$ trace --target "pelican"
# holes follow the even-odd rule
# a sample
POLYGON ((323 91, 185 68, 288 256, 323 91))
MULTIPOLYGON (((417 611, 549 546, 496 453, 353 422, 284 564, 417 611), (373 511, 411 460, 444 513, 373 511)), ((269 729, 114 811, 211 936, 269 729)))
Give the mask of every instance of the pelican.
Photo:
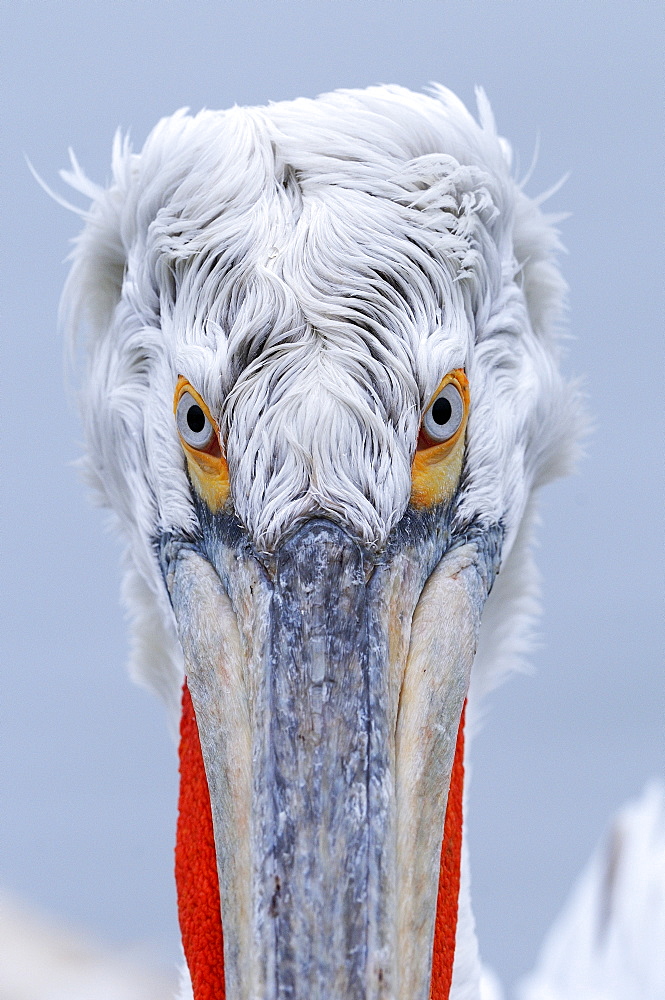
POLYGON ((478 92, 478 120, 442 86, 425 95, 385 85, 252 108, 174 114, 157 124, 139 154, 117 135, 109 187, 92 185, 74 159, 65 179, 90 200, 63 296, 63 317, 72 336, 84 330, 86 362, 81 392, 87 475, 102 503, 112 510, 125 544, 124 597, 132 618, 132 673, 158 693, 179 725, 180 789, 176 860, 179 915, 186 963, 182 1000, 473 1000, 480 996, 482 973, 472 917, 464 827, 465 726, 474 728, 481 696, 504 674, 532 613, 534 582, 530 548, 538 489, 570 468, 583 421, 578 392, 560 373, 561 318, 566 289, 555 260, 559 244, 554 223, 513 177, 510 146, 498 135, 487 99, 478 92))

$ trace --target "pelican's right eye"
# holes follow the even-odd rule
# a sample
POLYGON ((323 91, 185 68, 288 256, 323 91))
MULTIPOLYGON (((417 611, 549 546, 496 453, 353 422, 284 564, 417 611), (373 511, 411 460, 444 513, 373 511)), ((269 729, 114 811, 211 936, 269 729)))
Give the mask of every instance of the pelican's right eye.
POLYGON ((174 411, 176 425, 185 457, 190 480, 195 490, 214 513, 228 501, 230 491, 228 467, 220 445, 219 428, 202 397, 184 377, 180 376, 177 381, 174 399, 174 411))
POLYGON ((176 411, 176 421, 179 433, 186 444, 197 450, 204 451, 210 447, 216 436, 215 428, 199 403, 189 392, 185 390, 179 398, 176 411))

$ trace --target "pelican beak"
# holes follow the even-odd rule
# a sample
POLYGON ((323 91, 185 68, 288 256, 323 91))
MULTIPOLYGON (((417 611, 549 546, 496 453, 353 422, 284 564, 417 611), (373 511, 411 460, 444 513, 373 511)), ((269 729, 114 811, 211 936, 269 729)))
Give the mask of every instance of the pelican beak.
POLYGON ((498 536, 480 532, 462 545, 434 520, 406 514, 381 558, 373 556, 334 523, 320 518, 306 523, 268 559, 258 557, 241 528, 227 515, 202 512, 202 542, 162 539, 163 566, 185 658, 187 679, 196 715, 210 797, 223 922, 226 998, 235 1000, 428 1000, 443 825, 457 734, 474 654, 481 611, 496 569, 498 536))

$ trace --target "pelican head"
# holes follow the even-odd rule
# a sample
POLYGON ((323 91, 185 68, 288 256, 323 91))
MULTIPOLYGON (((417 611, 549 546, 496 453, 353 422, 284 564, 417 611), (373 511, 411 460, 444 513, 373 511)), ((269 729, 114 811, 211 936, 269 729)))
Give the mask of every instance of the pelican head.
POLYGON ((396 87, 377 87, 256 108, 174 115, 159 123, 138 155, 116 138, 111 186, 96 189, 75 166, 67 179, 92 199, 63 299, 69 324, 88 328, 88 362, 83 394, 88 473, 126 538, 126 595, 134 620, 134 669, 178 712, 183 689, 178 884, 184 943, 196 1000, 226 995, 231 1000, 425 1000, 449 995, 457 930, 461 828, 462 722, 485 605, 499 572, 521 550, 534 489, 564 468, 574 436, 576 399, 559 374, 556 332, 563 285, 552 259, 558 243, 552 226, 512 178, 509 146, 498 136, 482 93, 478 121, 445 89, 424 97, 396 87))

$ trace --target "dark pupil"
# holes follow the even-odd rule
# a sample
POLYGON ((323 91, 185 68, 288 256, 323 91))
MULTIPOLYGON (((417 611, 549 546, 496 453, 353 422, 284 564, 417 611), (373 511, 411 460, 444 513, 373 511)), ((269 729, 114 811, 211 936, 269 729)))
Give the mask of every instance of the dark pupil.
POLYGON ((439 397, 434 403, 432 407, 432 417, 435 423, 441 426, 445 425, 450 419, 452 415, 452 409, 451 404, 447 398, 443 397, 439 397))
POLYGON ((195 404, 190 406, 187 412, 187 424, 191 431, 196 434, 200 433, 205 428, 206 419, 202 409, 199 405, 195 404))

